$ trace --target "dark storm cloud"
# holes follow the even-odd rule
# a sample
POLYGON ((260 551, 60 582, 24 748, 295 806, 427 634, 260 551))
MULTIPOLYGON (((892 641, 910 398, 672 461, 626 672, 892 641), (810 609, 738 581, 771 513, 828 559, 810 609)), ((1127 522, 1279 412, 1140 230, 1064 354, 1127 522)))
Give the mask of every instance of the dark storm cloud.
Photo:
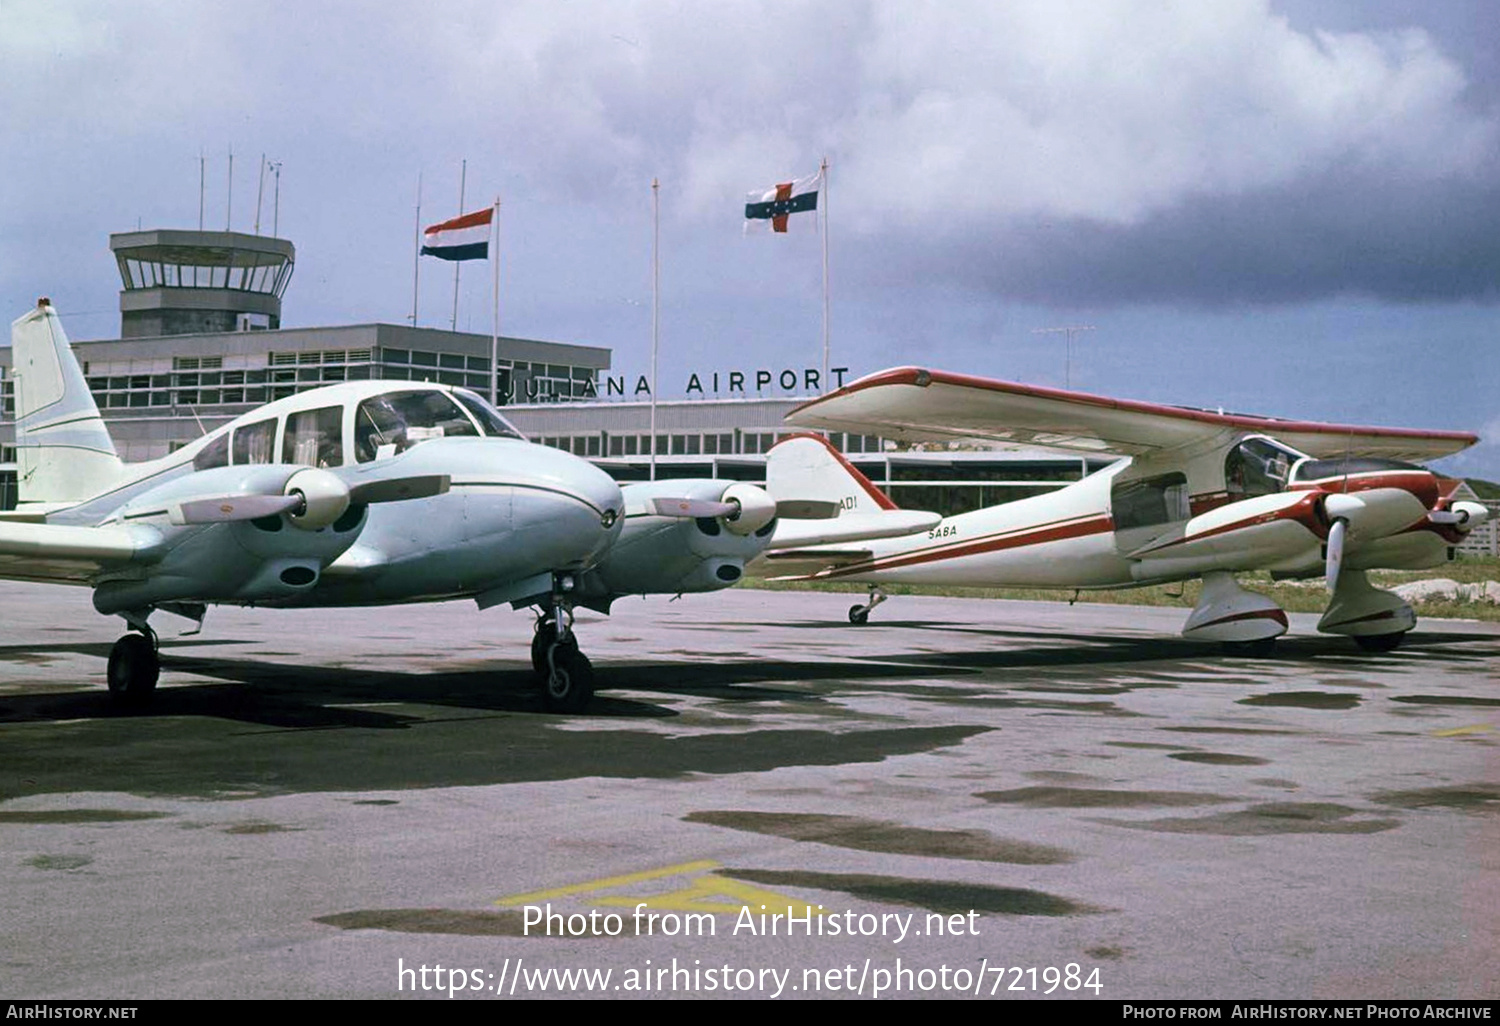
POLYGON ((957 236, 918 233, 880 248, 878 257, 866 261, 862 247, 852 250, 849 270, 887 288, 900 282, 947 280, 1030 303, 1063 307, 1147 303, 1231 304, 1292 303, 1336 297, 1359 297, 1395 302, 1493 301, 1500 296, 1500 184, 1460 182, 1425 189, 1381 182, 1353 183, 1333 173, 1316 179, 1240 195, 1194 196, 1131 225, 1081 221, 1024 219, 957 236))

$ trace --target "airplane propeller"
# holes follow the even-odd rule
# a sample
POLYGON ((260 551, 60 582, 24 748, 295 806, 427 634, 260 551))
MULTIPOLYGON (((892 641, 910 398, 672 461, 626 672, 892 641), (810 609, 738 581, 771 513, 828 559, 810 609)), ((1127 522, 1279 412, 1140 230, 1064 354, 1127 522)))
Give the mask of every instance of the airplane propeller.
POLYGON ((449 475, 421 475, 364 482, 351 486, 330 471, 308 468, 298 471, 289 478, 281 494, 235 493, 180 502, 169 509, 169 516, 173 524, 196 525, 253 520, 286 513, 294 525, 307 530, 316 530, 333 523, 352 505, 400 501, 437 495, 449 491, 449 475))

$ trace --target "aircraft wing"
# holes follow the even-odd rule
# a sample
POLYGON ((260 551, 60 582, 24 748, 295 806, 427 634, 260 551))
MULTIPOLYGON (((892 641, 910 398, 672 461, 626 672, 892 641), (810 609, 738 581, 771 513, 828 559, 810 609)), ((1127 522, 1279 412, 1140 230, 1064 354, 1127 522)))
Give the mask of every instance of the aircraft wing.
POLYGON ((154 529, 141 525, 89 527, 31 523, 0 522, 0 578, 63 583, 90 583, 100 572, 151 559, 162 538, 154 529))
POLYGON ((1419 462, 1451 454, 1478 442, 1478 436, 1467 433, 1342 425, 1276 419, 1127 400, 910 367, 878 372, 797 408, 785 419, 796 426, 870 434, 904 440, 940 440, 976 438, 1043 447, 1141 456, 1213 440, 1226 434, 1263 433, 1312 456, 1378 457, 1419 462))

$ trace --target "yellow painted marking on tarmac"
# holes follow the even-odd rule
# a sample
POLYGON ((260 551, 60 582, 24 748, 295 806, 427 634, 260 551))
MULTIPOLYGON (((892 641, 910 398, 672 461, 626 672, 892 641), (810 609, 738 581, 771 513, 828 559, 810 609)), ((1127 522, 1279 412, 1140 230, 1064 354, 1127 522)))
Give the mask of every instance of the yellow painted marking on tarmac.
POLYGON ((753 911, 764 910, 774 912, 789 908, 798 916, 824 913, 824 906, 711 873, 722 866, 714 860, 699 860, 646 871, 603 878, 567 886, 502 897, 493 903, 502 906, 516 906, 612 890, 650 881, 692 875, 689 884, 676 890, 646 894, 599 894, 590 900, 598 906, 634 908, 642 904, 652 910, 726 914, 735 915, 747 906, 753 911))
POLYGON ((606 890, 648 880, 679 875, 697 871, 718 868, 721 864, 712 860, 700 860, 656 869, 604 878, 573 885, 503 897, 495 901, 495 905, 519 905, 598 890, 606 890))
POLYGON ((1489 722, 1455 728, 1433 731, 1430 736, 1439 737, 1449 737, 1483 733, 1495 729, 1489 722))

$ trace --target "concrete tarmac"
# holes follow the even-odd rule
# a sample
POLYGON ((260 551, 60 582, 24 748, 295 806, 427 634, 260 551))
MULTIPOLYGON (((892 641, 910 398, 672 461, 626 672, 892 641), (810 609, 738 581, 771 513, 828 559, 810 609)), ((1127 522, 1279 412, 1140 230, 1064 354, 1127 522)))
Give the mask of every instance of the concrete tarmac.
POLYGON ((848 595, 754 591, 619 602, 612 617, 580 613, 577 630, 604 689, 583 717, 545 715, 530 683, 530 616, 466 603, 320 611, 213 609, 201 635, 176 636, 187 623, 161 613, 163 680, 151 709, 128 715, 111 707, 102 677, 119 622, 94 615, 85 590, 0 582, 0 994, 8 998, 411 997, 447 1000, 566 996, 823 997, 1074 998, 1495 998, 1500 981, 1500 627, 1425 619, 1396 653, 1368 656, 1299 615, 1271 659, 1228 656, 1176 636, 1187 610, 901 597, 880 606, 866 628, 847 625, 848 595))

